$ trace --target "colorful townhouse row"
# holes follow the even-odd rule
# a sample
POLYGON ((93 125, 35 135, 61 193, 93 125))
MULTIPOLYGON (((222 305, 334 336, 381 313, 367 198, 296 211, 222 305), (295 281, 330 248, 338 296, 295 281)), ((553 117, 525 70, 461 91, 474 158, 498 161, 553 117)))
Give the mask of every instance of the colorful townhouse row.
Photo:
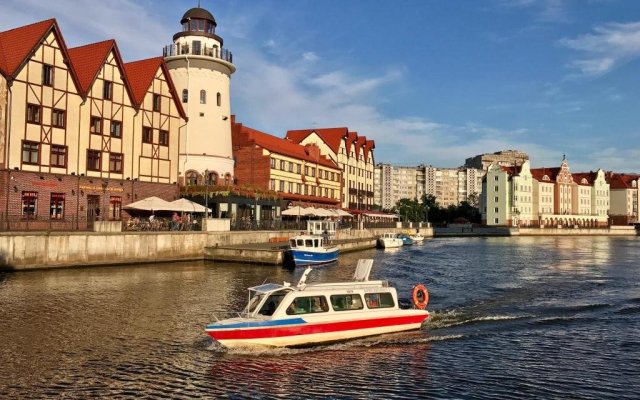
POLYGON ((496 163, 489 166, 483 181, 481 208, 483 223, 489 226, 550 227, 606 227, 610 225, 626 225, 638 222, 638 211, 639 207, 638 186, 640 182, 640 175, 606 172, 601 169, 589 172, 571 173, 567 160, 563 159, 560 167, 548 168, 531 168, 528 160, 517 166, 501 166, 496 163))

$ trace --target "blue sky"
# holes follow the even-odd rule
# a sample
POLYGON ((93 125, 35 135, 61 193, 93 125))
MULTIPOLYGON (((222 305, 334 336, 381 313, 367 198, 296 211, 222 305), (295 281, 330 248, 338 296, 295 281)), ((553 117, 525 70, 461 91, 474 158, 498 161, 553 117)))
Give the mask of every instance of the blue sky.
MULTIPOLYGON (((640 0, 487 0, 483 1, 377 0, 202 0, 202 6, 212 12, 218 23, 217 31, 233 54, 237 71, 232 77, 232 111, 244 125, 282 137, 287 129, 344 126, 376 141, 376 161, 404 165, 429 164, 442 167, 460 166, 468 156, 505 149, 520 149, 529 152, 533 167, 558 167, 565 153, 572 171, 610 170, 640 173, 640 0)), ((198 1, 68 0, 3 0, 0 29, 4 30, 55 16, 70 47, 115 37, 126 62, 158 55, 179 29, 179 20, 184 12, 198 1)))

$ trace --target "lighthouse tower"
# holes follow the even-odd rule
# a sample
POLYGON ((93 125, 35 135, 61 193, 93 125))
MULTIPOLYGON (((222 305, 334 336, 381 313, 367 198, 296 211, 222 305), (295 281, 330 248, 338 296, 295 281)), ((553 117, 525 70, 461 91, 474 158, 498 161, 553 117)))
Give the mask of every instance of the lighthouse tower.
POLYGON ((173 36, 173 44, 165 47, 163 54, 178 95, 188 118, 187 124, 180 129, 179 177, 182 185, 205 184, 229 184, 233 182, 234 164, 232 151, 230 107, 230 78, 236 69, 233 63, 231 52, 223 48, 223 39, 215 33, 217 24, 212 14, 203 8, 197 7, 188 10, 181 19, 182 30, 173 36))

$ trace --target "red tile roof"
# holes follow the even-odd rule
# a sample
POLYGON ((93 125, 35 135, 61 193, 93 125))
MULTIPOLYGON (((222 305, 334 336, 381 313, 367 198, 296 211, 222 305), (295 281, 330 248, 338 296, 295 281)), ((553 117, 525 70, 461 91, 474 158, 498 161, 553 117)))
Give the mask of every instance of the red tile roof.
POLYGON ((607 180, 610 185, 610 189, 628 189, 633 188, 632 181, 640 179, 640 175, 630 174, 609 173, 607 176, 607 180))
MULTIPOLYGON (((130 84, 131 80, 126 73, 117 44, 113 39, 69 49, 68 50, 55 19, 51 19, 5 31, 0 33, 0 73, 8 79, 14 78, 28 60, 32 53, 42 42, 52 29, 59 44, 60 49, 65 59, 69 61, 69 71, 80 95, 86 97, 110 51, 113 50, 128 93, 134 106, 139 107, 140 103, 134 100, 134 92, 130 84)), ((187 118, 168 71, 161 57, 158 57, 161 66, 168 82, 176 106, 182 117, 186 120, 187 118)), ((135 73, 136 87, 139 91, 137 79, 139 74, 135 73)), ((153 72, 157 72, 157 67, 153 72)))
POLYGON ((506 166, 500 165, 500 168, 504 171, 508 173, 508 175, 512 176, 519 175, 522 169, 522 165, 510 166, 506 166))
POLYGON ((571 174, 574 182, 579 185, 588 186, 593 186, 594 182, 597 177, 597 172, 589 172, 585 173, 573 173, 571 174), (583 179, 586 180, 586 183, 582 183, 583 179))
POLYGON ((559 166, 554 168, 536 168, 530 170, 532 175, 534 179, 538 180, 540 182, 547 182, 542 179, 546 174, 550 179, 548 182, 555 182, 558 174, 561 168, 559 166))
POLYGON ((240 127, 241 134, 246 135, 247 140, 251 141, 265 149, 275 153, 320 164, 330 168, 339 169, 339 167, 331 160, 322 155, 318 158, 313 157, 305 146, 294 143, 286 139, 282 139, 272 135, 244 126, 240 124, 235 124, 240 127))
POLYGON ((354 143, 357 138, 357 133, 355 132, 348 132, 348 134, 346 140, 346 151, 347 155, 350 155, 351 147, 354 143))
POLYGON ((85 45, 69 49, 68 52, 74 68, 78 76, 80 87, 80 92, 83 97, 87 95, 105 62, 108 55, 115 46, 115 40, 112 39, 104 41, 85 45))
POLYGON ((132 96, 136 106, 139 107, 142 103, 156 75, 159 67, 161 68, 169 86, 169 89, 180 114, 185 120, 187 117, 166 65, 162 57, 155 57, 147 59, 124 64, 125 71, 131 86, 132 96))
POLYGON ((369 154, 375 147, 375 141, 373 140, 367 140, 364 148, 365 162, 368 158, 369 154))
POLYGON ((337 154, 339 151, 341 140, 346 137, 348 130, 346 127, 338 127, 336 128, 304 129, 305 130, 289 130, 285 137, 295 143, 300 143, 307 137, 314 132, 330 147, 333 152, 337 154))
POLYGON ((356 140, 356 155, 359 156, 361 151, 364 156, 364 148, 366 141, 366 137, 362 136, 359 136, 356 140))
POLYGON ((5 31, 0 33, 0 72, 7 78, 14 78, 21 68, 28 60, 32 52, 44 39, 53 27, 57 27, 55 19, 49 19, 47 20, 5 31))

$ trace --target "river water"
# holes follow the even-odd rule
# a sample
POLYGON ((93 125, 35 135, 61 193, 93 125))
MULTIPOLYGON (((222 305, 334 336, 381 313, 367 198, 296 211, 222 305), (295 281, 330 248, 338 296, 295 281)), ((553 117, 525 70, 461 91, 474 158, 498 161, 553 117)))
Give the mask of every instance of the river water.
POLYGON ((389 279, 406 298, 413 284, 423 282, 430 291, 430 319, 424 330, 305 349, 225 351, 210 341, 202 329, 217 311, 241 308, 246 300, 246 287, 266 282, 297 281, 302 271, 289 271, 274 267, 199 262, 69 269, 0 274, 0 398, 167 398, 182 399, 205 398, 338 398, 342 399, 467 398, 532 398, 637 399, 640 395, 640 238, 556 237, 552 238, 466 238, 436 239, 394 251, 372 250, 342 255, 338 264, 316 269, 308 281, 328 281, 351 278, 357 258, 375 258, 372 277, 389 279))

